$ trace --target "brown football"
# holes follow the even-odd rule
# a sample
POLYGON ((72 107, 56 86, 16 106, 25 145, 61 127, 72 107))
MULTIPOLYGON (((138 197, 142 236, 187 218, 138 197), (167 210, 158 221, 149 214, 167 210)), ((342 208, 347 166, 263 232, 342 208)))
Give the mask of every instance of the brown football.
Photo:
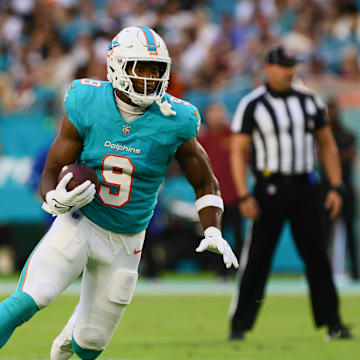
POLYGON ((70 191, 74 189, 74 188, 88 180, 95 184, 97 191, 99 188, 99 181, 95 170, 88 166, 84 164, 70 164, 65 166, 60 173, 58 179, 58 183, 67 173, 71 172, 73 173, 73 177, 67 185, 67 190, 70 191))

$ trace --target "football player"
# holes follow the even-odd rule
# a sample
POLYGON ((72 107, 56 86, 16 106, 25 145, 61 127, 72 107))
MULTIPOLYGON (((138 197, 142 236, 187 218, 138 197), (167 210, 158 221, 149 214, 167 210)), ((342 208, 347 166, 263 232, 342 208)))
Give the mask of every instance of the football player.
POLYGON ((17 291, 0 304, 0 347, 4 345, 17 326, 30 319, 36 312, 52 303, 83 272, 80 300, 72 316, 59 336, 53 341, 50 360, 68 360, 74 352, 82 359, 95 359, 106 347, 134 293, 145 232, 154 209, 160 187, 173 156, 177 158, 196 194, 196 206, 204 232, 204 238, 195 251, 209 250, 222 254, 226 268, 239 265, 229 245, 222 237, 220 226, 223 204, 218 185, 205 152, 196 139, 200 123, 199 111, 189 103, 166 94, 171 63, 165 43, 157 33, 151 29, 142 26, 125 28, 111 42, 107 55, 108 81, 84 79, 74 81, 69 87, 65 97, 66 112, 59 133, 50 148, 41 180, 41 193, 44 200, 43 209, 58 218, 30 256, 22 272, 17 291), (87 181, 70 191, 65 189, 73 174, 69 173, 57 184, 58 176, 63 166, 76 162, 83 163, 95 169, 100 181, 100 186, 96 193, 95 185, 87 181))

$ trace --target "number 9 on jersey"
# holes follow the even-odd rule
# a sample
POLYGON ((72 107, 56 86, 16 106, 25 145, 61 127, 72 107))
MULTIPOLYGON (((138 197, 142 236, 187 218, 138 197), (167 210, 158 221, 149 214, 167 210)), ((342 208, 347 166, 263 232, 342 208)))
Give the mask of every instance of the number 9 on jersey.
POLYGON ((107 185, 101 184, 100 189, 98 194, 103 204, 115 207, 121 207, 127 203, 130 199, 134 169, 134 165, 128 157, 110 154, 104 157, 101 174, 104 180, 107 185))

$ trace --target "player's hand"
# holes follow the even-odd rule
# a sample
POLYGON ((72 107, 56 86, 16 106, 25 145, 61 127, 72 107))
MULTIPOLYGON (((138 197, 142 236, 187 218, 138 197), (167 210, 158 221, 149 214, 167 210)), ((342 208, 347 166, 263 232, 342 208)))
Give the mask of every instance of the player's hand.
POLYGON ((66 187, 74 175, 72 173, 68 173, 61 179, 57 186, 55 190, 49 191, 46 195, 46 201, 42 204, 42 209, 54 216, 65 213, 71 210, 76 210, 86 205, 92 201, 94 197, 96 192, 95 185, 88 180, 83 183, 72 190, 71 191, 67 191, 66 187))
POLYGON ((261 211, 259 205, 257 201, 254 197, 250 195, 246 199, 239 203, 239 209, 242 214, 244 217, 252 220, 256 220, 259 216, 261 211))
POLYGON ((199 245, 196 249, 196 252, 202 252, 206 250, 214 252, 223 255, 223 260, 227 268, 229 268, 233 265, 235 268, 239 268, 239 264, 236 257, 227 241, 222 238, 221 232, 218 228, 214 227, 208 227, 204 232, 205 238, 201 241, 199 245))
POLYGON ((329 215, 331 219, 335 218, 339 213, 342 207, 343 200, 342 199, 341 195, 335 190, 330 190, 327 194, 325 202, 325 209, 329 211, 329 215))

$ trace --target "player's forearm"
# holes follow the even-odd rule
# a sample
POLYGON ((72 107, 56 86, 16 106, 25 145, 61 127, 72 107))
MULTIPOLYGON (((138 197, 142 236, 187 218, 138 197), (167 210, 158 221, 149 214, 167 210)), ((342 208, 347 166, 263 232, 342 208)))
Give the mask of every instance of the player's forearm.
POLYGON ((223 213, 222 209, 218 208, 219 207, 208 206, 199 211, 199 216, 200 220, 203 230, 207 229, 208 227, 213 226, 218 228, 221 229, 221 225, 222 213, 223 213))
POLYGON ((210 173, 207 181, 205 181, 203 185, 198 187, 194 186, 194 190, 196 194, 197 206, 205 201, 204 205, 208 205, 201 209, 198 213, 199 213, 200 221, 204 230, 210 226, 214 226, 220 229, 221 227, 221 221, 223 210, 218 206, 222 206, 222 202, 219 184, 216 178, 210 173))
POLYGON ((56 188, 58 176, 60 170, 58 171, 54 169, 50 170, 44 169, 44 170, 42 174, 40 188, 40 192, 43 199, 45 202, 45 199, 47 192, 56 188))
POLYGON ((65 117, 62 122, 62 126, 58 135, 50 147, 42 176, 40 190, 42 196, 44 200, 47 192, 56 188, 58 177, 64 165, 73 164, 79 156, 82 150, 82 142, 76 129, 71 123, 69 119, 65 117))
MULTIPOLYGON (((218 207, 212 206, 207 206, 199 211, 199 215, 201 224, 204 230, 210 226, 214 226, 220 229, 221 227, 221 219, 223 210, 218 207)), ((209 174, 209 178, 202 186, 194 187, 194 189, 196 196, 196 200, 203 199, 209 199, 211 204, 212 199, 205 196, 210 195, 215 195, 215 201, 221 200, 220 196, 221 196, 219 184, 217 180, 213 175, 209 174), (219 199, 216 198, 219 197, 219 199)))
POLYGON ((219 185, 218 181, 214 175, 213 175, 209 171, 206 175, 202 176, 202 177, 201 181, 196 182, 192 182, 192 185, 194 189, 196 195, 196 199, 198 199, 205 195, 211 194, 214 195, 221 196, 220 188, 219 185))

